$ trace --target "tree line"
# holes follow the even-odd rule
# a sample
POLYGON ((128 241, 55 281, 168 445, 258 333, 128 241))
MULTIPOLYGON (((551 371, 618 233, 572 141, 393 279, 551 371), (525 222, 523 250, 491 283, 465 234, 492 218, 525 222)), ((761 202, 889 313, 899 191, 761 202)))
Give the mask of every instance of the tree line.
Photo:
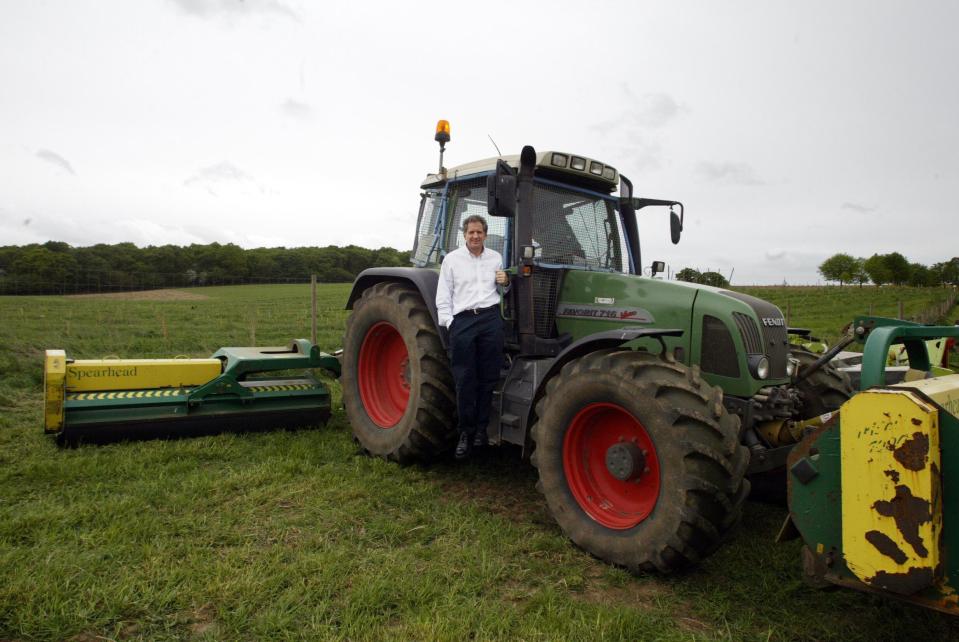
POLYGON ((234 244, 218 244, 179 246, 171 245, 138 247, 132 243, 100 244, 87 247, 75 247, 63 242, 50 241, 42 244, 0 247, 0 294, 52 294, 242 283, 307 281, 313 273, 320 282, 351 282, 361 270, 372 267, 410 265, 410 252, 387 247, 370 249, 354 246, 244 249, 234 244))
POLYGON ((868 258, 860 258, 844 253, 839 253, 827 258, 817 269, 826 281, 838 282, 840 286, 848 283, 862 285, 870 282, 878 286, 887 284, 919 287, 934 286, 959 285, 959 257, 928 266, 910 261, 900 253, 894 252, 886 254, 874 254, 868 258))
POLYGON ((675 274, 676 280, 707 285, 721 288, 729 286, 729 282, 721 273, 714 271, 705 271, 701 272, 695 269, 686 267, 682 269, 675 274))

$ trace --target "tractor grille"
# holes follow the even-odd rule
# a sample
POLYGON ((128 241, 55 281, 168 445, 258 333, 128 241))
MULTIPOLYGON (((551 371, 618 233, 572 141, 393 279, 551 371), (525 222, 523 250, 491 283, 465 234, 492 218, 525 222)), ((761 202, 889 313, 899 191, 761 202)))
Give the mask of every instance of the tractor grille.
POLYGON ((763 345, 763 339, 756 324, 751 317, 745 314, 737 312, 733 312, 733 318, 738 328, 747 353, 752 354, 764 354, 763 345))
POLYGON ((562 272, 560 270, 539 268, 533 271, 532 283, 535 323, 535 332, 538 337, 545 338, 553 338, 555 334, 555 315, 560 282, 562 272))
POLYGON ((706 314, 703 318, 701 366, 702 371, 722 376, 737 378, 740 374, 738 358, 732 336, 724 323, 720 319, 706 314))
POLYGON ((766 352, 770 365, 770 378, 782 378, 787 376, 786 368, 788 357, 789 344, 787 328, 784 326, 769 326, 763 328, 763 332, 765 343, 767 347, 766 352))
MULTIPOLYGON (((761 327, 762 337, 762 347, 758 352, 766 355, 770 365, 770 378, 785 378, 789 348, 788 333, 781 310, 776 306, 766 301, 741 293, 724 290, 723 294, 743 302, 750 306, 763 322, 761 327), (777 321, 781 325, 776 325, 777 321)), ((752 350, 747 342, 747 350, 752 352, 752 350)))

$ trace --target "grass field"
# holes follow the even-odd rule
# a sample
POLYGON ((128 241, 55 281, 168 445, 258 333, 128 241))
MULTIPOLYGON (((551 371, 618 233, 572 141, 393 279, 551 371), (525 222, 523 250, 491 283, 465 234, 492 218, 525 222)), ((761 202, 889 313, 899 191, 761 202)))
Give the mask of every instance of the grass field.
MULTIPOLYGON (((951 294, 950 289, 898 287, 804 287, 754 286, 735 289, 775 303, 788 315, 790 326, 808 328, 814 335, 831 343, 840 337, 842 327, 853 320, 854 316, 867 314, 897 318, 899 313, 899 301, 903 303, 903 314, 906 319, 917 320, 930 309, 937 309, 951 294)), ((947 315, 950 324, 956 319, 947 315)))
MULTIPOLYGON (((800 582, 799 543, 774 544, 785 508, 751 501, 731 542, 694 571, 668 577, 635 577, 599 562, 568 543, 534 489, 535 472, 514 449, 504 448, 466 465, 396 466, 358 454, 339 404, 339 387, 331 381, 337 411, 326 428, 59 449, 42 434, 40 407, 41 357, 44 348, 65 348, 71 357, 207 355, 222 345, 281 344, 296 336, 309 336, 309 286, 249 286, 123 297, 0 297, 0 638, 87 641, 105 639, 441 639, 616 640, 664 639, 883 640, 905 638, 941 640, 959 637, 959 619, 853 591, 815 591, 800 582)), ((803 305, 791 304, 792 322, 827 336, 857 312, 846 287, 838 297, 800 287, 803 305)), ((328 351, 340 346, 348 285, 321 286, 319 345, 328 351)), ((929 292, 910 292, 906 310, 925 308, 929 292)), ((791 290, 750 290, 783 305, 791 290)))

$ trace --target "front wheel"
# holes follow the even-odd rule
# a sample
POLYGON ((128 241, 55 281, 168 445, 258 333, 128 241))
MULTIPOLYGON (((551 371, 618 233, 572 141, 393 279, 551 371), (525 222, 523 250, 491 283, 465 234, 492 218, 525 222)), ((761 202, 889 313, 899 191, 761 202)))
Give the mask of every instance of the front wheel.
POLYGON ((653 571, 668 572, 693 564, 716 549, 739 519, 750 484, 744 478, 749 451, 739 443, 739 420, 724 410, 721 390, 703 382, 698 371, 647 353, 626 350, 599 352, 571 361, 548 383, 546 393, 537 406, 538 420, 533 429, 535 448, 532 459, 540 478, 539 486, 555 519, 573 542, 599 558, 637 572, 653 571))
MULTIPOLYGON (((830 363, 826 363, 810 376, 796 384, 796 388, 802 393, 803 401, 802 418, 807 419, 836 410, 856 393, 846 373, 839 370, 830 363)), ((798 360, 801 374, 805 368, 809 367, 821 356, 806 350, 793 348, 792 356, 798 360)))

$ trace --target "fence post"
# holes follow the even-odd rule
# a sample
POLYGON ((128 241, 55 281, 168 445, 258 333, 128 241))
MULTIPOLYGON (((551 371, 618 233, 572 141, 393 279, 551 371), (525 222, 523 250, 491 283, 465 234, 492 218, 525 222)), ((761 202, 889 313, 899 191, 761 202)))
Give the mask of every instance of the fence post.
POLYGON ((311 274, 310 284, 311 282, 311 338, 313 345, 317 345, 317 298, 316 287, 317 283, 315 274, 311 274))
POLYGON ((787 300, 786 305, 786 318, 785 320, 787 328, 790 326, 791 310, 791 301, 787 300))

